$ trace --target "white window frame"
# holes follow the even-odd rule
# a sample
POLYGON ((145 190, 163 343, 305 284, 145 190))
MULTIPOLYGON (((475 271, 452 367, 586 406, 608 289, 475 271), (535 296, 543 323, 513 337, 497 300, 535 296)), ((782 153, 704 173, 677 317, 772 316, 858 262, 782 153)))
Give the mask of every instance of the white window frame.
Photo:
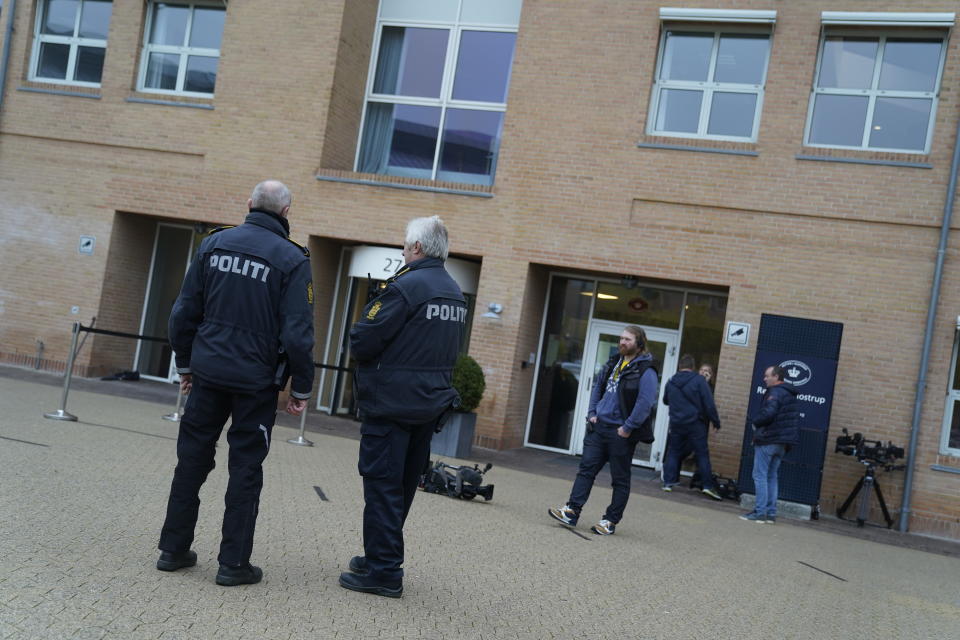
MULTIPOLYGON (((476 31, 518 34, 518 26, 501 26, 458 21, 454 22, 414 21, 377 18, 370 62, 354 159, 354 170, 358 172, 368 105, 372 102, 417 106, 440 107, 440 115, 430 180, 437 180, 447 109, 464 109, 505 113, 506 102, 499 103, 458 100, 452 97, 462 31, 476 31), (384 27, 431 28, 448 30, 448 39, 439 98, 415 97, 374 93, 373 88, 380 51, 380 43, 384 27)), ((473 174, 459 174, 464 178, 451 178, 444 181, 468 184, 487 184, 476 179, 473 174)), ((494 157, 491 184, 495 178, 500 151, 499 146, 493 150, 494 157)), ((408 177, 425 178, 418 171, 413 170, 408 177)), ((386 175, 404 176, 404 172, 394 172, 386 175)))
POLYGON ((947 33, 894 28, 875 30, 855 30, 839 28, 827 28, 823 30, 820 39, 813 83, 811 88, 804 134, 804 145, 819 148, 843 149, 904 154, 929 154, 935 125, 945 59, 949 43, 947 33), (899 39, 933 39, 938 37, 943 41, 934 91, 929 92, 882 90, 877 89, 885 47, 888 38, 899 39), (869 146, 869 136, 873 123, 874 106, 878 97, 887 98, 917 98, 928 99, 932 102, 924 146, 923 150, 917 149, 910 150, 869 146), (851 37, 878 38, 879 42, 870 89, 839 89, 818 87, 825 46, 827 37, 851 37), (817 96, 822 95, 837 95, 861 97, 865 95, 869 99, 860 146, 837 145, 811 142, 810 138, 814 108, 817 96))
POLYGON ((958 364, 958 351, 960 351, 960 324, 954 334, 954 341, 946 393, 944 413, 940 446, 940 454, 949 456, 960 457, 960 448, 951 448, 949 445, 949 438, 952 425, 953 413, 956 402, 960 402, 960 390, 953 389, 953 382, 955 377, 958 364))
POLYGON ((217 2, 177 1, 161 2, 157 0, 150 0, 147 4, 147 13, 144 34, 143 45, 137 83, 137 91, 146 93, 207 98, 212 98, 216 93, 194 92, 183 90, 186 73, 187 59, 192 55, 206 57, 214 57, 218 59, 217 78, 220 74, 219 63, 221 49, 215 49, 192 47, 187 45, 179 46, 153 44, 149 43, 155 12, 155 5, 160 4, 166 4, 190 7, 190 11, 185 32, 184 42, 188 44, 192 32, 194 9, 200 7, 221 8, 226 12, 226 3, 217 2), (174 90, 146 87, 145 79, 151 53, 172 54, 180 55, 176 87, 174 90))
POLYGON ((650 105, 647 131, 648 135, 656 136, 740 142, 757 142, 758 134, 763 105, 766 79, 769 68, 769 60, 773 42, 773 32, 771 27, 757 27, 747 21, 717 27, 678 23, 664 26, 661 32, 650 105), (758 85, 704 81, 662 80, 661 75, 668 32, 681 33, 712 33, 714 37, 711 54, 709 73, 711 79, 715 73, 720 37, 724 35, 764 35, 768 37, 768 54, 764 63, 762 83, 758 85), (757 95, 752 131, 749 137, 718 135, 708 134, 709 118, 712 107, 712 97, 715 92, 730 93, 747 93, 757 95), (677 132, 657 129, 656 125, 662 91, 667 89, 694 90, 703 93, 697 133, 677 132))
MULTIPOLYGON (((34 33, 34 44, 31 56, 28 79, 33 82, 37 82, 84 87, 101 88, 102 82, 90 82, 71 80, 76 70, 76 60, 79 47, 97 47, 106 50, 108 41, 104 39, 82 38, 77 36, 85 0, 80 0, 75 17, 73 36, 63 36, 46 34, 42 34, 42 25, 50 0, 41 0, 37 5, 34 33), (42 43, 70 45, 70 48, 65 79, 58 79, 38 76, 37 71, 42 43)), ((112 21, 112 5, 111 7, 111 23, 112 21)))

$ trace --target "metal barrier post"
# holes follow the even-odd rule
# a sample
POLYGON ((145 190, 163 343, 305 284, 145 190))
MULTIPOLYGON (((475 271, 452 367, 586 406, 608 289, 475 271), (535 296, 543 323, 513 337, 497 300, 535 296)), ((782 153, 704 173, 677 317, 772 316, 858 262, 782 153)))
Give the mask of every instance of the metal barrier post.
POLYGON ((74 322, 72 339, 64 376, 64 384, 60 407, 57 411, 45 413, 44 417, 50 419, 68 421, 77 421, 78 417, 65 411, 72 375, 73 366, 76 354, 79 331, 81 326, 79 322, 74 322))
POLYGON ((174 422, 179 422, 182 416, 181 409, 181 404, 183 393, 182 386, 178 381, 178 392, 175 409, 173 413, 163 415, 162 419, 174 422))
POLYGON ((304 438, 305 423, 306 415, 308 410, 306 406, 301 414, 299 434, 297 438, 289 439, 286 441, 291 444, 303 446, 313 446, 314 443, 304 438))

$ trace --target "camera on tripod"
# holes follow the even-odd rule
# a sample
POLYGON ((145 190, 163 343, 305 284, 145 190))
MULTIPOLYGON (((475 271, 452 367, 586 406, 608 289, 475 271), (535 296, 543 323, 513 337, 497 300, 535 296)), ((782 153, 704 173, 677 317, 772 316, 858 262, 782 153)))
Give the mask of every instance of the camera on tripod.
POLYGON ((492 464, 488 462, 482 470, 476 464, 472 467, 451 465, 439 460, 435 463, 429 462, 426 472, 421 476, 419 487, 425 491, 433 493, 444 494, 450 497, 466 500, 472 500, 478 495, 488 501, 493 498, 494 484, 483 485, 483 475, 492 468, 492 464))
POLYGON ((888 470, 894 470, 893 462, 904 457, 905 453, 904 448, 894 446, 889 440, 885 445, 882 441, 865 439, 861 433, 850 435, 847 429, 843 427, 842 434, 836 438, 835 452, 851 456, 856 456, 857 460, 861 462, 882 466, 888 470))
POLYGON ((849 434, 846 428, 842 428, 842 434, 836 438, 835 452, 856 457, 859 462, 865 465, 864 476, 860 478, 847 498, 837 510, 837 517, 844 520, 844 514, 859 495, 859 501, 856 519, 857 527, 864 527, 869 513, 871 494, 875 493, 888 529, 892 527, 893 521, 886 504, 876 476, 876 466, 888 471, 902 470, 906 465, 894 465, 893 461, 904 458, 904 448, 895 446, 889 441, 884 445, 882 441, 865 439, 861 433, 849 434))

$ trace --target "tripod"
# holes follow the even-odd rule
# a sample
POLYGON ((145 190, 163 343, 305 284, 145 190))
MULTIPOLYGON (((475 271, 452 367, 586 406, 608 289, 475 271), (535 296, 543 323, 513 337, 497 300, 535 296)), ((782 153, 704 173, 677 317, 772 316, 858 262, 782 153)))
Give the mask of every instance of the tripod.
POLYGON ((888 529, 892 527, 894 522, 889 513, 885 501, 875 474, 876 470, 874 463, 865 459, 859 461, 866 466, 865 474, 858 481, 845 501, 837 510, 837 517, 843 519, 844 514, 859 493, 860 498, 857 511, 856 523, 858 527, 863 527, 869 510, 869 500, 872 487, 875 491, 888 529))

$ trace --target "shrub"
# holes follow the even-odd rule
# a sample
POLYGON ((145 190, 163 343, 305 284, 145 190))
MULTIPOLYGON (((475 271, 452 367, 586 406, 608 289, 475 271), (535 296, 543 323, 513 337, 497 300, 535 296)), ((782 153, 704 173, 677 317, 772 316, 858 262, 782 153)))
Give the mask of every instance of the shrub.
POLYGON ((466 354, 460 354, 455 364, 452 375, 452 384, 461 397, 461 405, 457 410, 461 412, 473 412, 481 401, 485 388, 485 379, 483 371, 477 362, 470 356, 466 354))

